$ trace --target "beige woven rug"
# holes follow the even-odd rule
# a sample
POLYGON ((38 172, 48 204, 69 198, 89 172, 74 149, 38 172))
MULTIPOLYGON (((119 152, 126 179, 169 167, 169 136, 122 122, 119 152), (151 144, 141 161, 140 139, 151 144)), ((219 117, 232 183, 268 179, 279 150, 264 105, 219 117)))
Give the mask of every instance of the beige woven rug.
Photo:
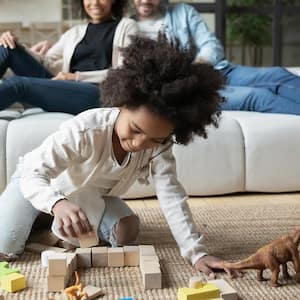
MULTIPOLYGON (((211 253, 229 259, 238 259, 243 258, 252 253, 259 247, 289 232, 296 226, 300 225, 300 204, 283 204, 266 207, 249 205, 240 207, 236 205, 226 206, 224 200, 224 208, 192 208, 193 214, 200 231, 205 234, 208 248, 211 253)), ((136 299, 144 300, 177 299, 177 288, 187 286, 189 278, 193 275, 193 271, 189 264, 180 257, 178 250, 160 210, 156 208, 135 209, 141 219, 142 223, 140 243, 153 243, 161 260, 163 276, 163 289, 144 291, 141 284, 141 276, 137 267, 114 268, 93 268, 80 271, 81 278, 84 283, 102 287, 106 294, 102 299, 116 300, 121 297, 132 296, 136 299)), ((260 283, 256 282, 256 271, 248 271, 242 279, 230 280, 227 275, 221 273, 219 277, 226 279, 238 292, 242 300, 260 299, 300 299, 300 286, 293 279, 283 282, 285 286, 278 288, 271 288, 267 282, 260 283)), ((47 299, 51 294, 46 293, 46 271, 41 268, 39 256, 31 253, 25 253, 18 262, 14 263, 12 267, 18 267, 27 278, 28 288, 24 291, 13 294, 5 293, 6 299, 22 299, 26 300, 47 299)), ((290 271, 294 272, 290 265, 290 271)))

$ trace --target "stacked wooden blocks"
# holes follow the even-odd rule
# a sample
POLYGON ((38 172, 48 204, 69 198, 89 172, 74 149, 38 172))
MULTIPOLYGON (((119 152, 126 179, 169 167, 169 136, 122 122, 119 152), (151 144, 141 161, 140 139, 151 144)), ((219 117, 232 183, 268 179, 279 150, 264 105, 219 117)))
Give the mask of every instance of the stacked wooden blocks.
POLYGON ((24 289, 26 286, 26 281, 24 275, 20 274, 20 271, 17 269, 13 269, 9 268, 9 266, 7 262, 0 262, 0 282, 1 288, 9 292, 15 292, 24 289))
POLYGON ((158 289, 162 288, 162 275, 161 273, 159 259, 155 251, 155 249, 153 245, 141 245, 139 246, 140 252, 140 268, 145 289, 158 289))
POLYGON ((48 266, 47 281, 47 285, 48 291, 53 292, 60 291, 66 287, 73 273, 77 268, 77 256, 73 253, 53 253, 48 256, 48 266))

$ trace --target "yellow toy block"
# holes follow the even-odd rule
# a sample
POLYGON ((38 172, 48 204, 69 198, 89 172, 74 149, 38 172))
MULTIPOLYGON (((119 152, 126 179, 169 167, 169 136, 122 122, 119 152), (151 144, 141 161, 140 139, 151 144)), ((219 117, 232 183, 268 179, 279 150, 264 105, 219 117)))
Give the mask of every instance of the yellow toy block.
POLYGON ((26 288, 26 283, 24 275, 16 273, 11 273, 1 278, 1 288, 9 292, 15 292, 23 289, 26 288))
POLYGON ((178 300, 205 300, 209 299, 220 298, 220 290, 215 285, 207 283, 208 284, 205 284, 201 287, 196 289, 190 288, 179 288, 178 291, 178 300))

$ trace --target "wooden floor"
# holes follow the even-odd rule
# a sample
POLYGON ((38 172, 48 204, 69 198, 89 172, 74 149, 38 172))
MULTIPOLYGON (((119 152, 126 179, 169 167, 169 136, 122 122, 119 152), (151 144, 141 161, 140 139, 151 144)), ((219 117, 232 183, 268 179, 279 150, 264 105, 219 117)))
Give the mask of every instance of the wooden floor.
MULTIPOLYGON (((272 194, 248 193, 250 194, 235 194, 223 196, 205 197, 191 197, 188 201, 190 206, 192 207, 207 206, 205 207, 223 206, 225 202, 227 206, 228 205, 243 205, 243 203, 246 205, 258 205, 260 204, 265 206, 267 204, 273 205, 285 203, 300 203, 300 193, 294 193, 272 194)), ((148 199, 126 200, 130 207, 135 207, 139 208, 146 207, 158 207, 159 205, 158 201, 153 198, 146 198, 148 199)))

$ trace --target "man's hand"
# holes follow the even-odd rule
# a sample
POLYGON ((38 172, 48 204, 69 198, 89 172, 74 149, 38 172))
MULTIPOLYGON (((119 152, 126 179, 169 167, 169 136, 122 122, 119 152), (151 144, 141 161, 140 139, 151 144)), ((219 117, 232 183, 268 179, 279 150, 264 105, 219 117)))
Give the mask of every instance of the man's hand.
POLYGON ((0 45, 6 48, 14 49, 16 46, 17 38, 9 31, 5 31, 0 37, 0 45))
POLYGON ((244 273, 237 270, 234 270, 226 268, 223 267, 223 260, 220 259, 216 257, 208 255, 202 257, 195 263, 194 268, 198 271, 202 272, 207 275, 210 279, 215 279, 216 277, 214 270, 225 270, 225 271, 231 278, 242 277, 244 273))
POLYGON ((72 81, 76 80, 76 74, 74 73, 63 72, 59 72, 56 76, 51 79, 54 80, 69 80, 71 81, 74 80, 72 81))
POLYGON ((50 41, 45 40, 44 41, 38 42, 38 43, 34 45, 30 48, 31 50, 32 51, 39 55, 43 55, 42 56, 46 54, 48 50, 52 47, 52 43, 48 42, 50 41))
POLYGON ((73 203, 66 199, 62 199, 53 206, 52 211, 54 215, 54 219, 61 235, 66 236, 64 237, 70 236, 75 238, 85 233, 92 231, 93 229, 89 222, 88 218, 84 212, 78 205, 73 203))

